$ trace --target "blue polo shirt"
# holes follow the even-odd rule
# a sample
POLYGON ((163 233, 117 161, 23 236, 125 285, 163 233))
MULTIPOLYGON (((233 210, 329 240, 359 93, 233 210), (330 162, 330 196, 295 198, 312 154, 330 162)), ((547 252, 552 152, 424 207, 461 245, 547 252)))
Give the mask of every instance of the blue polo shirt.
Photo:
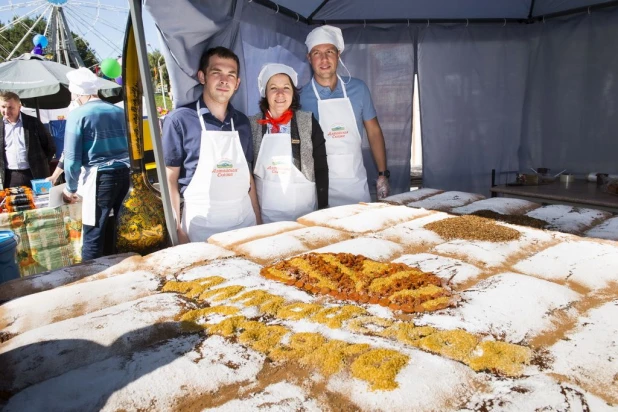
MULTIPOLYGON (((351 78, 349 82, 345 85, 348 98, 350 99, 359 132, 362 135, 364 128, 363 122, 375 118, 377 114, 373 104, 370 92, 367 86, 362 80, 355 78, 351 78)), ((319 122, 318 105, 318 100, 314 92, 311 80, 300 90, 300 102, 303 110, 311 111, 319 122)), ((321 99, 344 98, 341 82, 338 80, 335 88, 333 91, 328 87, 321 86, 317 81, 314 82, 319 95, 321 99)))
MULTIPOLYGON (((179 184, 179 190, 182 194, 191 181, 197 167, 201 144, 201 127, 195 102, 174 109, 163 121, 163 143, 164 159, 166 166, 175 167, 180 167, 179 184)), ((241 145, 250 170, 252 170, 253 150, 253 143, 250 124, 248 118, 229 104, 225 120, 222 122, 211 114, 206 107, 202 96, 200 99, 201 113, 208 131, 232 131, 231 119, 234 122, 234 130, 238 131, 241 145)))

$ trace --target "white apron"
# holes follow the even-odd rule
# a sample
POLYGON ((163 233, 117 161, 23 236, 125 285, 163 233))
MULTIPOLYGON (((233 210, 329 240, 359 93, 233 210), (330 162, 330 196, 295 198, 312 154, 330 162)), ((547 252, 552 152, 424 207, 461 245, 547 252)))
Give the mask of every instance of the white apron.
POLYGON ((282 133, 270 134, 266 133, 263 137, 254 171, 256 186, 263 222, 268 223, 280 221, 294 221, 299 217, 317 210, 317 196, 315 183, 308 180, 301 171, 297 169, 293 163, 290 133, 282 133))
POLYGON ((345 85, 339 75, 337 80, 341 83, 344 97, 324 100, 321 99, 315 85, 314 79, 312 77, 312 86, 318 102, 319 123, 323 131, 326 143, 327 161, 329 169, 329 207, 371 201, 367 180, 366 171, 363 162, 361 145, 362 141, 350 100, 347 96, 345 85))
POLYGON ((82 224, 84 225, 95 226, 96 222, 96 186, 98 167, 94 166, 95 167, 82 167, 82 168, 79 178, 77 193, 82 199, 82 224))
POLYGON ((181 225, 191 242, 199 242, 206 241, 211 235, 222 232, 255 225, 256 219, 249 195, 250 183, 249 168, 240 143, 238 132, 234 130, 234 125, 232 120, 232 131, 207 131, 200 110, 199 100, 197 106, 198 115, 202 129, 200 151, 198 165, 190 183, 184 191, 184 207, 181 225))

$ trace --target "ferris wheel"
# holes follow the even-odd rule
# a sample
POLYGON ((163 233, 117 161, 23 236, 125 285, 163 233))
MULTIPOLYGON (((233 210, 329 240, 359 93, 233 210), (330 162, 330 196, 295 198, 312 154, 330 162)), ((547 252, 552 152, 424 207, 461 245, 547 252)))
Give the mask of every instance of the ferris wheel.
POLYGON ((0 6, 0 20, 4 21, 4 26, 0 28, 0 61, 7 61, 15 57, 18 49, 26 42, 30 42, 36 34, 42 34, 47 41, 45 52, 52 60, 73 67, 80 67, 85 66, 79 54, 71 32, 76 34, 89 43, 91 50, 100 61, 109 57, 117 57, 121 55, 126 23, 129 10, 126 0, 99 0, 91 1, 69 0, 43 0, 21 1, 8 0, 8 4, 0 6), (21 39, 10 39, 2 35, 17 24, 28 30, 21 39), (45 20, 45 33, 37 33, 35 27, 45 20), (31 23, 34 19, 34 23, 29 26, 25 22, 31 23))

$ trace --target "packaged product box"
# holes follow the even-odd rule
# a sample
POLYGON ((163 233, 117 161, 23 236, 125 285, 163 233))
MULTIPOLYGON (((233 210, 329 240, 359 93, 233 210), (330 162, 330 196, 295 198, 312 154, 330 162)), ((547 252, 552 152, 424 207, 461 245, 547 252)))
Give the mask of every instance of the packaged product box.
POLYGON ((48 194, 52 186, 51 182, 45 179, 34 179, 36 180, 31 180, 32 188, 32 189, 36 195, 47 194, 48 194))

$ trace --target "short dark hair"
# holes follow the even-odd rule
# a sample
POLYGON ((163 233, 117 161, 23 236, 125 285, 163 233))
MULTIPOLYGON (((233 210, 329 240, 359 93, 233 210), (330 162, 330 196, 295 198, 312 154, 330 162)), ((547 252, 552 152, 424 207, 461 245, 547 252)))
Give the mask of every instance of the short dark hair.
POLYGON ((3 91, 0 91, 0 99, 4 101, 13 100, 14 100, 21 103, 21 101, 19 95, 13 92, 9 91, 3 91))
MULTIPOLYGON (((299 90, 293 83, 291 79, 288 74, 282 73, 280 74, 285 74, 288 78, 292 87, 293 91, 293 95, 292 102, 289 109, 293 111, 300 110, 301 107, 299 90)), ((269 109, 269 104, 267 100, 266 95, 260 99, 259 104, 259 108, 264 115, 269 109)), ((265 95, 266 93, 266 85, 265 87, 265 95)))
POLYGON ((216 47, 207 49, 208 50, 204 51, 200 58, 199 65, 199 70, 205 73, 209 63, 209 61, 212 56, 216 56, 222 58, 235 60, 238 69, 237 73, 238 77, 240 76, 240 64, 238 56, 231 50, 225 47, 221 46, 216 47))

